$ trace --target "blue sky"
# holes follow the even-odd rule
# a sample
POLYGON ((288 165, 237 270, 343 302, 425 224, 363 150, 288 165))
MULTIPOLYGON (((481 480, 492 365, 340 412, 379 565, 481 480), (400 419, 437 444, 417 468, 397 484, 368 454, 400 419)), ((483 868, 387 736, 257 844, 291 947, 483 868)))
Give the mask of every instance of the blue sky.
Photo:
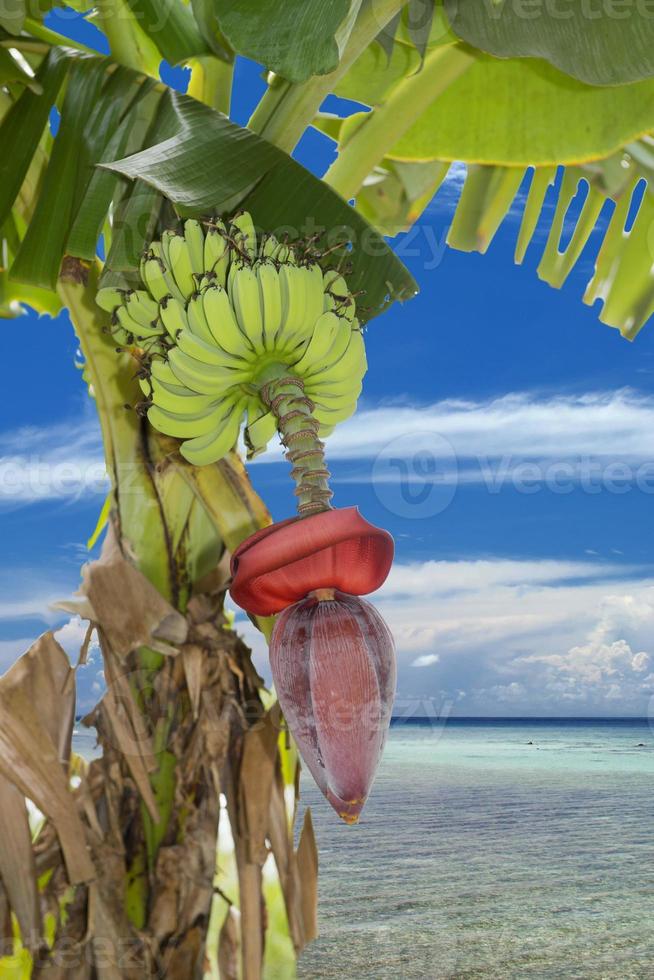
MULTIPOLYGON (((536 279, 542 229, 521 268, 512 263, 518 221, 510 217, 486 256, 458 254, 442 245, 463 173, 456 168, 413 232, 393 242, 421 285, 420 296, 373 321, 367 334, 369 369, 358 415, 339 429, 327 445, 338 506, 358 505, 368 519, 391 530, 397 542, 397 561, 388 583, 374 599, 395 631, 400 665, 398 711, 408 714, 453 712, 460 715, 647 715, 654 690, 654 578, 649 531, 654 500, 654 464, 650 464, 654 426, 654 329, 648 328, 630 345, 580 302, 598 241, 596 233, 565 288, 559 293, 536 279)), ((49 602, 73 592, 105 491, 97 427, 76 360, 76 342, 66 314, 54 320, 29 315, 5 325, 9 340, 27 351, 24 370, 5 371, 0 440, 0 539, 3 597, 0 601, 0 668, 4 669, 46 625, 64 625, 62 637, 72 652, 83 628, 48 610, 49 602)), ((277 519, 290 515, 293 504, 290 480, 278 449, 251 466, 251 477, 277 519)), ((256 66, 243 62, 238 68, 234 117, 243 123, 263 86, 256 66)), ((324 172, 334 154, 326 138, 310 132, 298 148, 297 157, 317 173, 324 172)), ((85 704, 102 681, 98 654, 80 682, 85 704)), ((238 621, 265 671, 263 645, 246 622, 238 621)), ((60 29, 79 31, 78 21, 55 14, 60 29)), ((181 72, 163 74, 179 85, 181 72)))

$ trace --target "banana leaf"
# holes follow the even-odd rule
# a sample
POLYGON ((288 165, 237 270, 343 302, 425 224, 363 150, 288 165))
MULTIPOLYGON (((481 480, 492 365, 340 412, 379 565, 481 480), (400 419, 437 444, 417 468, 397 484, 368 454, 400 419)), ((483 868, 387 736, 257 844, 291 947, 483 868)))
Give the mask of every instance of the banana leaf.
MULTIPOLYGON (((442 92, 435 90, 433 100, 428 106, 385 154, 392 159, 405 161, 454 160, 489 164, 534 165, 578 163, 603 158, 654 129, 654 78, 621 86, 597 87, 572 79, 546 62, 533 59, 499 59, 477 52, 467 68, 442 92)), ((367 48, 338 85, 336 94, 373 107, 400 96, 402 87, 418 81, 419 56, 414 48, 397 41, 389 61, 377 42, 367 48)), ((354 135, 363 117, 351 116, 344 122, 338 139, 343 147, 354 135)))
POLYGON ((546 0, 506 2, 502 0, 445 0, 444 6, 454 32, 469 44, 499 57, 532 56, 546 59, 567 74, 594 85, 620 84, 654 76, 654 20, 648 4, 629 4, 627 9, 611 3, 588 4, 577 1, 550 4, 546 0))
POLYGON ((591 168, 532 168, 525 173, 519 169, 470 165, 446 242, 457 250, 486 252, 506 216, 521 217, 516 243, 515 261, 522 262, 538 228, 543 229, 543 207, 547 199, 547 236, 538 268, 538 277, 558 289, 564 284, 586 248, 594 231, 602 239, 594 257, 594 271, 582 298, 589 306, 601 301, 600 321, 619 330, 625 338, 632 340, 654 312, 654 279, 651 255, 651 231, 654 221, 654 194, 650 183, 643 189, 645 172, 630 153, 620 154, 619 184, 615 182, 613 162, 591 168), (524 181, 527 185, 526 195, 515 198, 524 181), (584 194, 581 206, 572 206, 574 198, 584 194), (600 222, 599 218, 610 215, 610 220, 600 222))
POLYGON ((378 233, 339 196, 286 154, 248 130, 238 127, 221 114, 185 96, 173 94, 172 103, 178 122, 178 130, 175 136, 131 157, 102 164, 116 173, 143 181, 173 201, 180 213, 199 215, 242 207, 250 210, 259 226, 267 230, 287 231, 294 237, 318 236, 320 241, 333 247, 351 267, 350 280, 353 291, 365 290, 365 304, 371 316, 377 315, 391 300, 409 298, 418 290, 413 278, 378 233))
POLYGON ((216 18, 222 34, 234 51, 256 61, 292 82, 301 82, 316 74, 325 74, 335 69, 339 61, 339 39, 342 43, 346 39, 339 35, 339 28, 348 16, 352 0, 333 0, 329 3, 319 0, 222 0, 214 5, 216 18))

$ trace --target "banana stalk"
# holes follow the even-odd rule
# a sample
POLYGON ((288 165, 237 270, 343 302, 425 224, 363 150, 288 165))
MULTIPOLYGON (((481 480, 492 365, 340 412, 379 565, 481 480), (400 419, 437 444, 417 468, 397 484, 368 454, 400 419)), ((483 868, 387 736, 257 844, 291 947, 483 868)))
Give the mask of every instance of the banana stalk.
MULTIPOLYGON (((226 545, 232 548, 271 520, 263 504, 252 489, 239 458, 232 453, 217 464, 198 469, 172 460, 173 441, 153 430, 144 417, 128 407, 137 403, 141 394, 130 353, 116 354, 115 342, 95 303, 99 268, 70 263, 60 284, 60 297, 69 310, 85 360, 85 377, 98 408, 111 487, 110 521, 121 549, 176 608, 197 615, 191 599, 195 584, 214 573, 226 545)), ((140 932, 152 927, 152 911, 161 893, 158 878, 158 853, 172 835, 183 847, 188 817, 176 798, 178 787, 188 782, 188 759, 184 770, 172 747, 179 743, 181 731, 193 738, 193 712, 202 689, 190 701, 174 661, 142 648, 131 680, 132 696, 151 732, 155 765, 149 779, 160 819, 155 821, 144 802, 141 807, 141 831, 131 827, 126 870, 126 909, 132 924, 140 932), (169 692, 167 701, 161 704, 161 687, 169 692)), ((246 891, 240 897, 250 914, 241 921, 246 980, 256 980, 261 974, 261 958, 252 937, 261 936, 261 901, 252 890, 252 874, 240 868, 238 877, 246 891)), ((240 658, 241 694, 252 712, 252 698, 258 698, 246 649, 233 637, 234 658, 240 658)), ((308 938, 296 924, 296 948, 308 938)), ((204 791, 206 798, 218 798, 216 787, 204 791)), ((269 635, 271 623, 262 618, 261 626, 269 635)), ((236 757, 240 751, 238 742, 229 749, 236 757)), ((198 844, 190 837, 188 846, 197 850, 198 844)), ((238 808, 232 814, 237 823, 240 819, 238 808)), ((117 757, 108 752, 108 764, 117 757)), ((180 931, 191 924, 179 923, 180 931)))

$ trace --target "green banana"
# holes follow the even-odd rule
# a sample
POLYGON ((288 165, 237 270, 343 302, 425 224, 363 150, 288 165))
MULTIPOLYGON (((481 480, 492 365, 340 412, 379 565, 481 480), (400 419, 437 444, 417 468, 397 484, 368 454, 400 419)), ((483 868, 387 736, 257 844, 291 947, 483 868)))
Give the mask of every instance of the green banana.
POLYGON ((325 302, 325 308, 332 310, 345 317, 352 322, 355 316, 356 308, 355 302, 349 291, 345 280, 341 274, 336 270, 331 269, 324 274, 325 302))
POLYGON ((168 264, 167 242, 168 238, 173 237, 174 233, 164 231, 161 242, 155 242, 151 243, 150 250, 154 258, 158 260, 160 269, 164 279, 166 290, 164 295, 171 295, 181 303, 185 305, 186 299, 178 286, 174 276, 168 264))
POLYGON ((302 339, 306 326, 305 317, 307 280, 299 267, 288 265, 282 265, 279 272, 279 276, 282 304, 282 322, 276 338, 276 347, 283 351, 290 349, 295 346, 302 339))
POLYGON ((181 383, 197 393, 221 395, 225 393, 226 389, 247 379, 243 372, 224 367, 208 365, 195 359, 177 347, 169 352, 169 361, 177 383, 181 383))
POLYGON ((147 339, 145 338, 160 336, 162 332, 161 328, 157 326, 145 326, 131 315, 127 308, 123 306, 117 309, 116 314, 121 327, 128 333, 139 339, 147 339))
POLYGON ((113 341, 119 347, 117 348, 128 346, 133 342, 134 337, 121 327, 117 321, 111 325, 110 332, 113 341))
POLYGON ((300 359, 293 364, 294 371, 302 377, 317 369, 319 370, 332 347, 336 336, 339 331, 341 324, 340 318, 334 312, 328 312, 322 314, 316 321, 310 341, 304 350, 300 359))
POLYGON ((188 219, 184 225, 184 236, 188 249, 192 270, 196 276, 200 276, 205 272, 204 255, 205 236, 200 222, 194 219, 188 219))
POLYGON ((155 299, 160 302, 167 296, 169 291, 165 273, 165 267, 162 260, 154 255, 150 250, 144 257, 141 262, 140 269, 141 278, 151 294, 155 299))
POLYGON ((167 296, 161 301, 160 308, 160 318, 167 332, 172 339, 175 340, 179 332, 189 326, 186 311, 184 304, 180 302, 172 296, 167 296))
POLYGON ((197 285, 197 292, 202 292, 212 286, 216 285, 217 281, 215 274, 211 272, 198 277, 196 275, 197 285))
POLYGON ((170 268, 180 291, 187 301, 196 290, 196 284, 189 246, 185 238, 179 235, 171 235, 168 244, 168 253, 170 264, 170 268))
MULTIPOLYGON (((322 375, 327 379, 330 375, 330 368, 341 360, 349 346, 352 334, 352 328, 349 322, 343 318, 337 317, 338 322, 334 330, 331 344, 327 348, 321 361, 313 363, 311 367, 305 369, 304 375, 308 380, 316 375, 322 375)), ((333 314, 325 314, 325 316, 337 316, 333 314)))
POLYGON ((313 390, 309 396, 314 403, 327 409, 334 410, 348 403, 354 399, 358 399, 362 390, 362 385, 361 380, 354 378, 346 380, 348 382, 334 382, 333 386, 325 385, 317 390, 313 390))
POLYGON ((202 295, 204 309, 209 328, 216 344, 229 354, 249 359, 255 356, 252 346, 239 327, 226 290, 219 286, 208 288, 202 295))
POLYGON ((230 298, 240 329, 249 341, 256 353, 263 353, 265 349, 263 330, 263 319, 258 279, 256 274, 249 266, 240 265, 235 268, 228 281, 230 298))
POLYGON ((238 437, 245 404, 243 398, 233 402, 230 409, 213 432, 184 442, 180 448, 181 453, 191 464, 199 466, 214 462, 225 456, 234 446, 238 437))
POLYGON ((117 307, 123 305, 125 298, 125 291, 114 287, 104 287, 97 292, 96 299, 97 305, 106 312, 113 313, 117 307))
POLYGON ((226 239, 224 226, 216 228, 212 226, 208 230, 205 237, 204 254, 204 268, 206 272, 213 272, 218 283, 224 287, 230 259, 230 250, 226 239))
POLYGON ((333 426, 349 418, 354 414, 357 404, 356 398, 338 409, 316 408, 313 413, 315 418, 322 424, 333 426))
MULTIPOLYGON (((277 419, 271 411, 263 414, 251 421, 249 417, 247 426, 245 430, 245 439, 248 450, 248 458, 252 459, 257 455, 265 450, 269 441, 272 439, 277 432, 277 419)), ((260 404, 259 399, 256 399, 256 405, 260 404)))
POLYGON ((145 290, 137 290, 128 294, 125 305, 130 315, 144 326, 151 327, 156 321, 159 314, 159 306, 145 290))
POLYGON ((151 361, 150 370, 152 379, 170 385, 178 386, 180 384, 179 380, 172 370, 168 361, 155 358, 151 361))
POLYGON ((216 427, 220 425, 225 413, 225 405, 219 401, 215 406, 191 415, 170 412, 154 404, 148 409, 148 418, 150 422, 158 431, 173 437, 182 439, 200 437, 215 432, 216 427))
POLYGON ((264 236, 261 243, 260 252, 262 258, 266 258, 273 259, 277 257, 280 244, 275 236, 271 233, 264 236))
POLYGON ((306 299, 305 322, 308 329, 313 328, 314 325, 324 312, 324 295, 323 274, 319 265, 313 265, 302 269, 306 280, 306 299))
POLYGON ((201 294, 196 294, 191 299, 188 304, 186 312, 190 332, 205 342, 215 347, 213 336, 211 333, 204 310, 203 300, 201 294))
POLYGON ((177 383, 171 384, 153 379, 152 388, 152 397, 155 404, 161 408, 173 413, 184 414, 192 414, 208 408, 216 404, 217 399, 214 395, 200 394, 191 391, 185 386, 181 386, 177 383))
POLYGON ((177 336, 177 345, 179 350, 209 367, 216 367, 230 369, 236 369, 246 367, 243 361, 227 354, 214 343, 208 343, 190 331, 184 330, 177 336))
POLYGON ((365 347, 361 333, 357 330, 352 330, 347 348, 341 358, 328 369, 325 376, 336 381, 342 380, 344 383, 355 377, 362 377, 367 367, 365 353, 365 347))
POLYGON ((144 288, 131 292, 112 287, 98 291, 97 304, 112 314, 112 333, 119 344, 138 344, 148 356, 143 360, 147 374, 139 382, 148 401, 148 417, 154 427, 183 441, 181 451, 189 461, 201 465, 224 456, 236 441, 243 414, 247 412, 245 436, 249 459, 264 449, 277 430, 277 419, 263 404, 259 386, 285 370, 302 380, 306 396, 313 402, 321 435, 353 412, 366 368, 365 349, 356 314, 356 305, 343 276, 337 269, 322 270, 319 253, 303 241, 290 245, 269 234, 258 237, 251 214, 242 211, 225 226, 219 218, 208 225, 190 217, 183 224, 183 232, 165 230, 142 257, 140 270, 144 288))
POLYGON ((260 303, 263 319, 263 345, 266 351, 274 350, 276 336, 281 326, 282 320, 282 304, 281 289, 277 269, 272 261, 260 261, 255 265, 260 294, 260 303))
POLYGON ((256 232, 253 220, 249 212, 244 211, 233 217, 230 227, 230 233, 239 250, 251 260, 255 260, 257 253, 257 239, 256 232))

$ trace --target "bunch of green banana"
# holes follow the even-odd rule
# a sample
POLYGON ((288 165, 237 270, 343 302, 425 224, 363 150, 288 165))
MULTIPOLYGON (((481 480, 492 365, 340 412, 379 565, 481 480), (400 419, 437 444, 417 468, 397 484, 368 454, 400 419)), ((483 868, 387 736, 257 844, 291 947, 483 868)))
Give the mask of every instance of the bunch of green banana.
POLYGON ((251 216, 243 211, 227 225, 218 220, 204 226, 196 220, 186 220, 183 234, 164 232, 160 241, 153 242, 141 262, 143 289, 129 291, 107 288, 99 290, 97 304, 112 315, 112 333, 119 344, 144 352, 149 376, 140 383, 149 400, 148 419, 160 432, 183 440, 180 451, 192 464, 201 465, 216 461, 233 448, 245 418, 245 437, 250 457, 262 452, 277 430, 277 420, 261 396, 262 387, 276 378, 295 376, 303 381, 305 395, 313 402, 321 436, 354 412, 367 366, 365 348, 354 299, 338 270, 323 271, 319 262, 269 235, 258 239, 251 216))

